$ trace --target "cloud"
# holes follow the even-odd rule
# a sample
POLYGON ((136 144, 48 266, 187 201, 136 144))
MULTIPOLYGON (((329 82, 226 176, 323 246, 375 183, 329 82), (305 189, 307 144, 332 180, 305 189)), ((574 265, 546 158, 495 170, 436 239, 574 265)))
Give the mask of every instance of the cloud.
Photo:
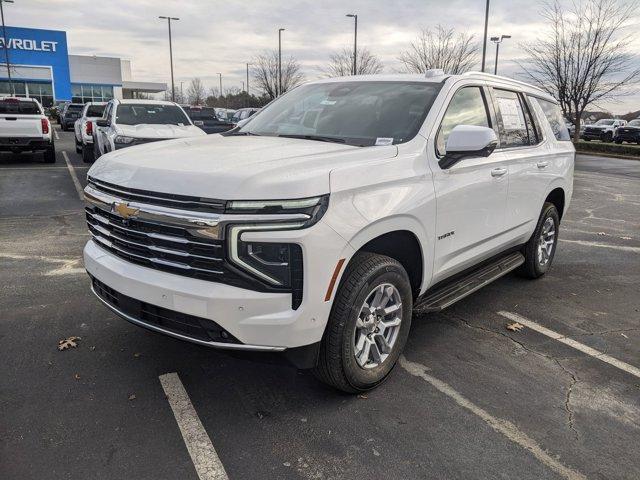
MULTIPOLYGON (((440 24, 474 34, 480 42, 483 33, 484 3, 480 0, 348 0, 253 0, 233 1, 211 0, 110 0, 106 2, 88 2, 84 0, 21 0, 4 6, 7 25, 63 30, 67 32, 70 53, 121 57, 132 60, 133 77, 138 80, 169 82, 169 66, 167 24, 158 15, 177 16, 180 20, 172 23, 175 74, 177 82, 187 82, 194 77, 201 77, 207 86, 218 86, 217 72, 222 72, 225 87, 240 86, 245 77, 245 63, 264 50, 277 48, 277 29, 283 27, 283 55, 294 55, 302 64, 308 79, 316 78, 331 52, 353 44, 353 19, 344 17, 348 13, 358 13, 358 41, 380 57, 389 73, 401 67, 397 59, 401 50, 406 48, 422 28, 440 24)), ((535 40, 545 29, 539 13, 541 3, 529 0, 491 0, 489 35, 510 34, 514 38, 502 44, 500 54, 500 72, 513 76, 519 70, 514 60, 522 56, 521 43, 535 40)), ((611 107, 617 112, 640 108, 640 98, 629 96, 611 107)), ((492 67, 494 56, 493 44, 489 44, 487 62, 492 67)), ((640 36, 635 46, 640 51, 640 36)))

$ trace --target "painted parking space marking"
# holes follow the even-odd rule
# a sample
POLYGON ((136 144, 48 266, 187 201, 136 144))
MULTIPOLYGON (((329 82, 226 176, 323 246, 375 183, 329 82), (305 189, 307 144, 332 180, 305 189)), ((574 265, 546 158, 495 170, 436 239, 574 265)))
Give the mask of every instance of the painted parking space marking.
POLYGON ((227 480, 228 476, 207 433, 204 428, 177 373, 167 373, 159 377, 161 383, 174 415, 177 422, 188 451, 200 480, 227 480))
POLYGON ((500 311, 498 314, 508 319, 526 326, 531 329, 593 357, 611 365, 625 372, 640 378, 640 369, 634 366, 610 356, 606 354, 570 338, 560 334, 522 316, 512 312, 500 311))
POLYGON ((609 244, 598 242, 585 241, 581 240, 577 240, 559 239, 561 242, 577 244, 590 247, 602 248, 606 248, 635 253, 640 253, 640 247, 625 246, 609 244))
POLYGON ((53 128, 53 132, 54 134, 55 140, 60 140, 59 134, 58 133, 57 128, 53 128))
POLYGON ((507 420, 493 416, 485 410, 473 403, 446 383, 427 373, 428 367, 421 364, 412 362, 401 356, 400 365, 409 373, 424 380, 445 395, 454 401, 461 407, 469 411, 480 418, 494 430, 528 451, 542 463, 561 476, 570 480, 586 480, 585 476, 559 462, 556 457, 548 453, 533 439, 523 432, 514 424, 507 420))
POLYGON ((66 152, 67 151, 61 151, 71 176, 78 195, 80 200, 84 202, 84 195, 82 186, 77 176, 73 166, 70 161, 66 152))

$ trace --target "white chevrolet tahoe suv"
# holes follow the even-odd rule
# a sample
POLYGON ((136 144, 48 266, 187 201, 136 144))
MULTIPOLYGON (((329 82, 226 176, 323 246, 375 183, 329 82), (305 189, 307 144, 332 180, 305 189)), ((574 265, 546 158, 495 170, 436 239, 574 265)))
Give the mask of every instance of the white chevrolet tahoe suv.
POLYGON ((196 126, 180 106, 174 102, 146 100, 120 100, 114 99, 107 103, 102 119, 95 120, 93 133, 94 158, 99 158, 102 154, 124 148, 169 139, 197 137, 207 135, 204 131, 196 126))
POLYGON ((262 110, 244 127, 217 135, 155 144, 105 155, 88 171, 86 219, 92 236, 83 253, 94 292, 107 307, 134 324, 201 345, 247 351, 280 352, 299 368, 312 368, 320 379, 346 392, 358 392, 373 388, 386 378, 401 354, 409 333, 413 308, 437 312, 513 269, 533 279, 547 273, 555 254, 560 223, 571 199, 575 153, 557 103, 543 91, 516 81, 485 74, 444 75, 436 70, 425 75, 354 76, 317 81, 295 88, 262 110))
POLYGON ((95 122, 103 116, 106 105, 106 102, 89 102, 85 104, 80 117, 74 124, 75 144, 76 153, 82 154, 84 163, 89 163, 94 160, 93 153, 93 131, 95 127, 95 122))
POLYGON ((55 163, 56 159, 54 141, 51 124, 49 120, 45 115, 41 105, 37 100, 31 98, 9 97, 0 97, 0 152, 9 151, 14 153, 33 152, 44 152, 44 163, 55 163))

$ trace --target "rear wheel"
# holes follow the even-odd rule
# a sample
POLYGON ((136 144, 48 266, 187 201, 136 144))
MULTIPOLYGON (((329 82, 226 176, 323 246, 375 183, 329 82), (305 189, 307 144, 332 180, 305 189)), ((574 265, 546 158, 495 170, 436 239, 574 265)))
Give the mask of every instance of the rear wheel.
POLYGON ((55 147, 56 146, 52 145, 44 152, 44 162, 47 163, 56 163, 55 147))
POLYGON ((610 132, 608 132, 604 134, 603 139, 604 142, 611 142, 613 139, 613 134, 610 132))
POLYGON ((75 149, 78 154, 82 153, 82 145, 75 137, 75 149))
POLYGON ((533 279, 538 278, 545 274, 549 269, 553 261, 558 239, 559 223, 559 214, 554 204, 546 202, 544 205, 535 230, 531 238, 525 246, 523 252, 525 258, 525 262, 520 268, 520 272, 525 276, 533 279))
POLYGON ((362 392, 374 388, 385 380, 395 365, 405 345, 410 328, 413 302, 411 285, 407 273, 400 263, 390 257, 364 252, 356 255, 349 264, 340 283, 322 341, 318 363, 314 370, 316 377, 337 389, 350 393, 362 392))
POLYGON ((90 146, 83 144, 81 148, 83 162, 86 163, 91 163, 95 160, 94 149, 93 144, 90 146))

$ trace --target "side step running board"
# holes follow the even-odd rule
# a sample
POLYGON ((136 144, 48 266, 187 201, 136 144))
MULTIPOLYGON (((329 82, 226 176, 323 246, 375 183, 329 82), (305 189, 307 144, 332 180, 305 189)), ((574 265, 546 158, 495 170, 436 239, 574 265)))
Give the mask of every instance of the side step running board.
POLYGON ((498 259, 491 263, 471 272, 458 280, 438 288, 432 292, 427 292, 425 296, 419 298, 414 307, 422 311, 433 312, 440 311, 467 296, 486 285, 510 272, 523 264, 525 260, 523 255, 519 252, 514 252, 498 259))

